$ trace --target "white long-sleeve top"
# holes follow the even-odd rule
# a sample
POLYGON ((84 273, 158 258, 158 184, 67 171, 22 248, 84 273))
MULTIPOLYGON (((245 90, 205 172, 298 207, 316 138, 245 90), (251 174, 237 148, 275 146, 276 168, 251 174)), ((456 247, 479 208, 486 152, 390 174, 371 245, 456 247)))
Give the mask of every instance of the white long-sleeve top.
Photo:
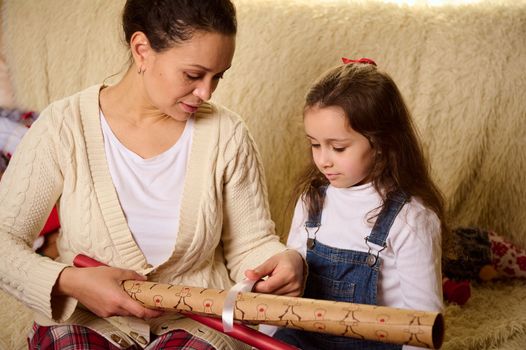
MULTIPOLYGON (((377 301, 378 305, 408 309, 438 312, 443 309, 441 266, 441 226, 438 217, 417 199, 412 198, 403 207, 394 221, 386 241, 387 248, 379 254, 383 261, 379 275, 377 301)), ((368 222, 367 218, 371 216, 370 212, 381 205, 381 197, 370 183, 360 186, 345 188, 328 187, 321 219, 321 225, 315 239, 325 245, 339 248, 367 252, 368 248, 364 240, 371 232, 375 220, 368 222)), ((302 199, 296 205, 287 244, 288 246, 297 250, 305 257, 307 234, 304 225, 308 217, 302 199)), ((415 349, 415 347, 404 346, 404 349, 415 349)), ((381 248, 370 243, 374 247, 381 248)))
MULTIPOLYGON (((392 226, 386 242, 387 248, 379 254, 383 261, 380 271, 378 290, 378 305, 430 311, 440 311, 443 306, 442 300, 441 253, 441 232, 439 219, 433 212, 425 207, 413 197, 400 211, 392 226)), ((329 186, 326 195, 320 228, 316 235, 316 239, 323 244, 339 248, 367 252, 368 248, 364 240, 371 232, 374 222, 368 222, 369 212, 381 205, 381 197, 370 183, 365 185, 342 189, 329 186)), ((296 206, 287 245, 297 250, 305 256, 307 235, 304 225, 307 215, 301 199, 296 206)))

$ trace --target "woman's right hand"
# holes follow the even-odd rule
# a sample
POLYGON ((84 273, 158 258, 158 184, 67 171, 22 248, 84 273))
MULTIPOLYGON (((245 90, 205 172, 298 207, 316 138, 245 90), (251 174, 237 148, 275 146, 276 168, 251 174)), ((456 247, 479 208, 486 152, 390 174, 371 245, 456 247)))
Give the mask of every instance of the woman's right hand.
POLYGON ((54 295, 64 295, 72 297, 76 299, 83 305, 99 317, 122 316, 133 316, 144 319, 154 318, 163 314, 163 311, 150 309, 143 306, 138 302, 132 299, 121 287, 121 283, 125 280, 136 280, 143 281, 147 278, 131 270, 127 270, 111 267, 101 266, 99 267, 89 267, 85 268, 69 267, 65 268, 61 273, 57 281, 53 291, 54 295))

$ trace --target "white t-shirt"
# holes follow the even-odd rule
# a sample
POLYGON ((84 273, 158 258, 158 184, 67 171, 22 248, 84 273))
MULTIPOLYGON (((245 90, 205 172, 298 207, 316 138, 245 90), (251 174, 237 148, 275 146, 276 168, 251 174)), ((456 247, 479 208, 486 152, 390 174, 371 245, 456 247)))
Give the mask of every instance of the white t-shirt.
MULTIPOLYGON (((441 226, 438 217, 430 210, 423 206, 419 200, 413 198, 405 204, 394 221, 386 241, 387 248, 379 254, 383 261, 380 271, 378 285, 377 304, 383 306, 438 312, 443 309, 441 265, 441 226)), ((316 234, 316 240, 325 245, 337 248, 367 252, 368 248, 364 240, 371 232, 375 220, 368 222, 369 212, 381 205, 381 197, 370 183, 349 188, 337 188, 328 186, 319 230, 316 234)), ((296 205, 287 243, 288 246, 297 250, 304 256, 306 255, 307 232, 304 226, 308 217, 302 201, 300 199, 296 205)), ((273 333, 272 327, 261 328, 267 335, 273 333)), ((373 247, 379 249, 382 247, 369 243, 373 247)), ((310 229, 312 239, 315 229, 310 229)), ((404 346, 404 349, 410 349, 415 347, 404 346)), ((372 211, 373 216, 379 212, 372 211)))
POLYGON ((166 261, 171 255, 173 251, 178 232, 180 206, 188 158, 191 146, 193 125, 194 121, 191 117, 187 122, 184 130, 178 141, 169 149, 157 156, 145 159, 125 147, 116 137, 107 123, 101 110, 100 117, 104 139, 105 151, 111 176, 130 230, 135 240, 150 264, 157 266, 166 261))

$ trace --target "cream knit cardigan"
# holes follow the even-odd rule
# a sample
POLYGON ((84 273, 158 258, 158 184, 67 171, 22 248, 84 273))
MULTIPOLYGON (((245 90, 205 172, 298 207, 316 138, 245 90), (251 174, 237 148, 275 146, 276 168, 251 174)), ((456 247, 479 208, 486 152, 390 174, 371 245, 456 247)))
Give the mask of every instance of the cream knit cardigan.
POLYGON ((70 265, 77 254, 83 253, 110 265, 130 269, 149 275, 149 281, 228 289, 233 282, 243 279, 245 270, 256 266, 271 256, 286 249, 274 233, 274 225, 270 218, 262 166, 253 140, 239 116, 224 108, 210 103, 204 104, 196 115, 193 140, 182 197, 178 237, 170 260, 153 270, 136 244, 128 227, 111 178, 106 160, 99 116, 99 92, 102 86, 98 85, 52 104, 42 112, 20 144, 0 184, 0 286, 37 312, 36 319, 41 325, 59 322, 87 325, 110 338, 142 335, 148 339, 149 332, 157 333, 176 328, 184 328, 206 339, 217 348, 241 348, 228 337, 202 327, 188 319, 177 319, 178 315, 172 312, 148 323, 138 319, 116 317, 102 320, 80 307, 75 299, 51 297, 51 291, 61 270, 70 265), (43 226, 49 212, 57 200, 62 229, 58 240, 59 258, 55 261, 31 252, 32 242, 43 226))

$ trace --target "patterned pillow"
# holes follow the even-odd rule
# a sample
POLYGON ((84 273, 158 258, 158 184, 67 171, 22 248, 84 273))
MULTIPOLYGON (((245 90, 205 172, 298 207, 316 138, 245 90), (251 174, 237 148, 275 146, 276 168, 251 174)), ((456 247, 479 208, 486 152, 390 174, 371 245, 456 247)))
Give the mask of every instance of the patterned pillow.
POLYGON ((4 108, 0 106, 0 154, 3 159, 0 163, 0 173, 4 171, 8 160, 14 152, 18 144, 26 132, 28 128, 38 116, 38 114, 34 112, 15 109, 4 108))

